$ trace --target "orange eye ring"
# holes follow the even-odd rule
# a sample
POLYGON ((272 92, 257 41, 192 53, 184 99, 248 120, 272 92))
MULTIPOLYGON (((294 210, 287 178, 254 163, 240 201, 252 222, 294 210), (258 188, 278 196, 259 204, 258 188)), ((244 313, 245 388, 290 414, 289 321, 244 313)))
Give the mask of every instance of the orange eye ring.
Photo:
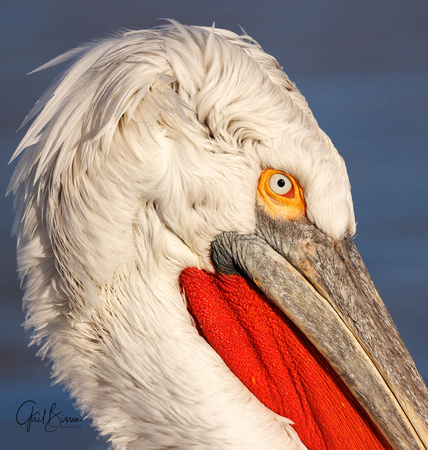
POLYGON ((257 191, 257 202, 267 214, 273 218, 280 218, 286 220, 299 220, 305 217, 306 211, 306 206, 302 189, 297 180, 288 174, 278 170, 272 169, 267 169, 262 172, 257 191))

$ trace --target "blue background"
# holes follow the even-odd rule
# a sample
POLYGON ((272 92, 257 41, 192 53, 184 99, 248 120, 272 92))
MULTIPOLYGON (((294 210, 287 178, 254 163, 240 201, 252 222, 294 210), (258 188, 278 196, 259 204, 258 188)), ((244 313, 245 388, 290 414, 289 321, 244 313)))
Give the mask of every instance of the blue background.
MULTIPOLYGON (((328 133, 346 161, 352 185, 358 228, 356 243, 381 294, 424 378, 428 381, 428 261, 428 150, 428 1, 362 0, 347 3, 342 0, 228 1, 174 0, 73 1, 43 0, 1 1, 0 8, 0 192, 4 194, 14 166, 6 165, 24 132, 15 133, 20 123, 58 69, 51 69, 26 77, 26 73, 59 54, 85 41, 105 36, 120 28, 143 28, 159 25, 158 18, 171 17, 187 24, 211 25, 239 32, 239 24, 262 45, 265 50, 275 56, 306 97, 321 127, 328 133)), ((54 401, 66 415, 77 415, 62 388, 50 386, 49 368, 34 356, 35 348, 27 348, 28 339, 22 327, 21 295, 16 275, 14 241, 10 236, 12 217, 12 200, 0 197, 0 287, 1 303, 0 326, 0 448, 14 449, 85 448, 89 449, 106 448, 107 444, 97 439, 87 420, 81 423, 81 428, 48 433, 35 423, 28 434, 15 420, 16 410, 22 402, 33 398, 39 409, 49 408, 54 401)))

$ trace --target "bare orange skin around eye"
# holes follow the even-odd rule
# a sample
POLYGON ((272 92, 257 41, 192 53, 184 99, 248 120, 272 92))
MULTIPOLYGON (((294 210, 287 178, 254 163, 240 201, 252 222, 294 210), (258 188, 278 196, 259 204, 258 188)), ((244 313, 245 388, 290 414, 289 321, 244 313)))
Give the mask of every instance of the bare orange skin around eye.
POLYGON ((280 218, 284 220, 299 220, 304 218, 306 214, 306 206, 302 189, 298 182, 291 176, 281 171, 273 169, 268 169, 263 171, 260 178, 256 196, 257 202, 268 215, 273 218, 280 218), (287 176, 294 187, 290 191, 292 195, 279 195, 272 191, 269 185, 269 181, 272 176, 277 173, 287 176))

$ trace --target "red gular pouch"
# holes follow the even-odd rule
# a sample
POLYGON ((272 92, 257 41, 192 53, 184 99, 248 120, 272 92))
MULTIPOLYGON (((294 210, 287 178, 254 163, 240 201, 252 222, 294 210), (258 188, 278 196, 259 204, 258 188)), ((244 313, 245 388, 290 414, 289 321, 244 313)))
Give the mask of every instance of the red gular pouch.
POLYGON ((240 276, 206 272, 192 267, 181 272, 180 285, 186 296, 189 311, 195 320, 200 333, 214 349, 233 372, 262 403, 276 413, 292 420, 296 431, 304 444, 310 449, 370 450, 391 448, 380 432, 327 362, 301 332, 287 317, 271 304, 267 297, 251 282, 240 276))

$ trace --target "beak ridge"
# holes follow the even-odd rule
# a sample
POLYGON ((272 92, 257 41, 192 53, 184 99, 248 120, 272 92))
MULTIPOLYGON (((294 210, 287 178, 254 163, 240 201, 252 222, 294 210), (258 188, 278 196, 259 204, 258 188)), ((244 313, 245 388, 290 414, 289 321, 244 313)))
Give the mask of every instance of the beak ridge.
POLYGON ((351 238, 347 236, 336 243, 307 221, 275 221, 259 212, 258 223, 255 235, 240 235, 236 233, 222 233, 213 243, 211 256, 217 270, 226 273, 243 273, 253 281, 275 305, 287 315, 328 361, 375 423, 393 448, 428 448, 427 404, 428 396, 426 387, 371 279, 365 266, 351 238))

